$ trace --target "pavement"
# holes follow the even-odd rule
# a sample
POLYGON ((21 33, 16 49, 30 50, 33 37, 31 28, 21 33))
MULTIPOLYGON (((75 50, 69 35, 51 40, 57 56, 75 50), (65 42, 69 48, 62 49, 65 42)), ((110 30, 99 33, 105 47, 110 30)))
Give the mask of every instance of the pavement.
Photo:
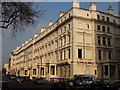
MULTIPOLYGON (((59 89, 57 84, 53 84, 53 85, 47 82, 45 82, 45 84, 40 85, 42 84, 35 84, 31 81, 24 81, 20 83, 17 82, 17 81, 9 79, 4 79, 6 78, 2 79, 2 80, 7 82, 10 88, 11 89, 4 89, 7 90, 19 90, 17 89, 22 90, 24 89, 29 90, 62 90, 63 89, 64 90, 65 88, 62 87, 61 89, 59 86, 59 89)), ((86 89, 85 88, 81 89, 76 87, 73 88, 72 86, 71 88, 67 88, 65 89, 68 90, 105 90, 101 87, 102 88, 91 89, 93 88, 89 89, 90 88, 86 89)), ((106 87, 106 90, 120 90, 120 88, 118 89, 113 89, 109 88, 107 89, 106 87)))
POLYGON ((30 89, 34 90, 38 89, 41 90, 50 89, 51 87, 51 85, 47 83, 46 83, 42 85, 38 84, 34 84, 30 81, 24 81, 21 83, 19 83, 16 81, 8 79, 3 79, 4 82, 5 80, 8 84, 10 88, 10 90, 11 90, 15 89, 13 90, 21 89, 25 89, 29 90, 30 89))

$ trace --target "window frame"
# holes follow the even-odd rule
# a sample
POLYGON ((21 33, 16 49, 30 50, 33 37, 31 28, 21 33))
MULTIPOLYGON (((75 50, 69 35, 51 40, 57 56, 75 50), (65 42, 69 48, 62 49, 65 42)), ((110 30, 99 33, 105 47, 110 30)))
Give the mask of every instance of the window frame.
POLYGON ((102 58, 102 51, 100 50, 98 50, 98 59, 101 60, 102 58))
POLYGON ((82 49, 78 49, 78 58, 83 58, 82 56, 83 52, 82 54, 82 49))
POLYGON ((99 30, 100 32, 101 28, 100 25, 97 25, 97 30, 99 30))
POLYGON ((102 16, 102 21, 105 21, 105 16, 102 16))
POLYGON ((110 22, 110 18, 108 17, 106 17, 107 22, 110 22))
POLYGON ((106 30, 105 26, 102 26, 102 31, 105 32, 106 32, 106 30))

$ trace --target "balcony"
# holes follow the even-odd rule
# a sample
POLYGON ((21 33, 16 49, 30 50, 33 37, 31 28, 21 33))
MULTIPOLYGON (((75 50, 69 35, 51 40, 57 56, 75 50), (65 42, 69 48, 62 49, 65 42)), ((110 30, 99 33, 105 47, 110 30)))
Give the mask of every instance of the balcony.
POLYGON ((95 61, 91 59, 89 59, 77 58, 77 62, 80 63, 95 63, 95 61))
POLYGON ((66 59, 62 60, 57 60, 57 64, 71 64, 72 60, 70 59, 66 59))
POLYGON ((115 59, 110 59, 112 60, 108 59, 104 59, 106 60, 97 60, 97 63, 116 63, 119 62, 115 59))
POLYGON ((108 45, 96 44, 97 47, 109 49, 109 48, 112 49, 114 47, 110 45, 108 45))
POLYGON ((51 64, 56 63, 56 60, 46 60, 45 63, 48 64, 53 63, 51 64))

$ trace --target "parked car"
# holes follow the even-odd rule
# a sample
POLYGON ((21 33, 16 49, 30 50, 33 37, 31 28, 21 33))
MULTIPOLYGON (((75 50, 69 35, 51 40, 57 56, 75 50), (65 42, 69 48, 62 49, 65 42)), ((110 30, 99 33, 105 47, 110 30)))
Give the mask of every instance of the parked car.
POLYGON ((9 90, 10 88, 9 84, 5 81, 2 81, 1 79, 0 84, 0 90, 9 90))
POLYGON ((30 81, 30 77, 28 76, 24 76, 23 79, 25 81, 30 81))
POLYGON ((3 80, 4 79, 7 79, 8 78, 7 75, 2 75, 3 80))
POLYGON ((68 86, 71 86, 77 88, 85 88, 88 84, 92 84, 90 83, 94 82, 94 76, 92 75, 74 75, 73 79, 72 79, 68 81, 68 86))
POLYGON ((120 81, 116 81, 118 82, 115 82, 112 84, 111 85, 112 90, 120 90, 120 81))
POLYGON ((46 81, 42 78, 35 78, 31 81, 35 84, 44 84, 45 82, 46 81))
POLYGON ((61 89, 59 88, 63 89, 61 88, 65 89, 69 88, 66 83, 67 82, 59 81, 61 82, 56 82, 53 84, 52 85, 52 89, 55 90, 55 88, 58 88, 61 89))
POLYGON ((23 83, 23 77, 19 76, 16 77, 17 82, 21 83, 22 81, 23 83))
POLYGON ((108 89, 110 88, 110 85, 107 83, 101 80, 97 80, 95 81, 90 84, 88 84, 86 88, 88 88, 94 90, 95 88, 95 90, 108 89))
POLYGON ((16 75, 9 75, 8 77, 13 80, 16 80, 16 75))

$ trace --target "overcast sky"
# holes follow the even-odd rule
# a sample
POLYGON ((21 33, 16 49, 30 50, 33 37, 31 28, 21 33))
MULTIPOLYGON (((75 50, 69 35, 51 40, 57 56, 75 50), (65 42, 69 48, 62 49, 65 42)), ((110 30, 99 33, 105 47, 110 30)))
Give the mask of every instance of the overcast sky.
MULTIPOLYGON (((72 8, 72 3, 70 2, 36 2, 36 3, 40 9, 42 7, 47 10, 46 14, 45 14, 44 18, 40 18, 37 20, 37 24, 34 26, 27 27, 26 31, 20 32, 21 33, 16 33, 16 37, 14 37, 11 35, 11 31, 9 30, 5 30, 3 31, 2 42, 2 60, 0 57, 0 61, 1 59, 3 64, 5 63, 8 63, 9 53, 9 52, 13 51, 16 47, 21 45, 24 42, 31 37, 33 37, 35 33, 39 33, 40 31, 40 27, 48 27, 48 23, 49 21, 53 21, 55 22, 59 17, 59 13, 60 11, 64 11, 65 12, 71 8, 72 8)), ((116 2, 112 3, 114 2, 107 2, 101 3, 103 2, 98 2, 96 3, 97 5, 97 10, 105 12, 107 12, 107 8, 109 4, 110 5, 114 8, 114 14, 117 15, 118 13, 118 3, 116 2)), ((80 4, 80 8, 83 8, 88 9, 89 5, 89 2, 85 3, 87 2, 81 2, 80 4)), ((1 47, 0 49, 1 51, 1 47)), ((1 56, 1 52, 0 54, 1 56)))

